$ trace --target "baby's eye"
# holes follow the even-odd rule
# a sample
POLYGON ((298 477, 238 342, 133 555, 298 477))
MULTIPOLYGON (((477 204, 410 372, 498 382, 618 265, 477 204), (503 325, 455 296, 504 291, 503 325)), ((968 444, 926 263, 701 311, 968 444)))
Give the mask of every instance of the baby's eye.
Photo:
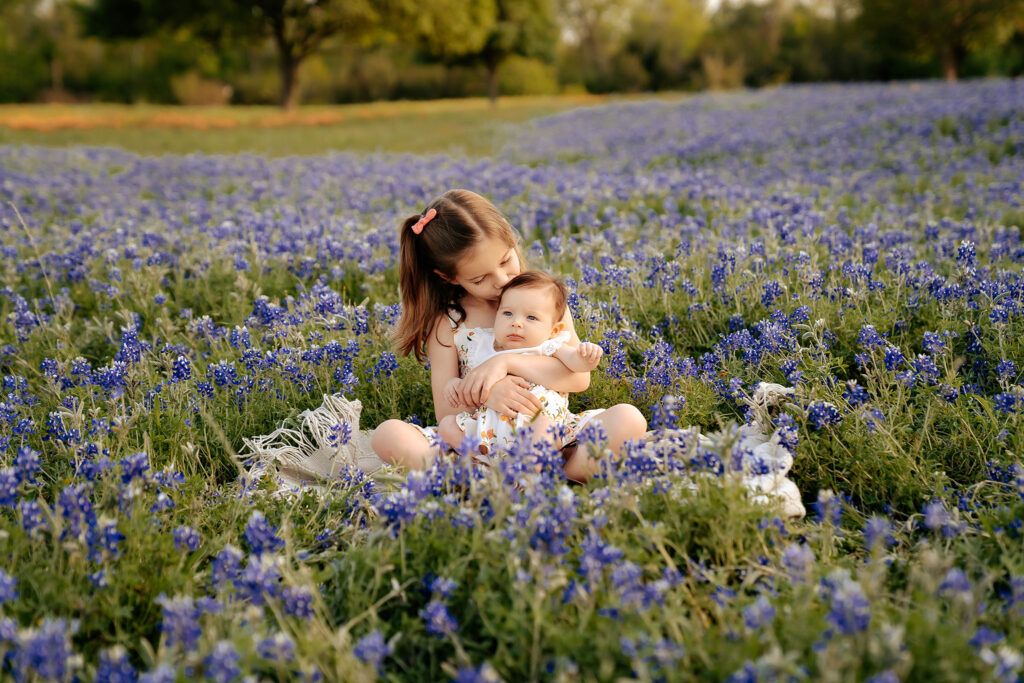
POLYGON ((512 314, 511 311, 504 311, 503 310, 502 315, 506 317, 511 317, 512 314))
POLYGON ((530 320, 537 320, 537 317, 532 315, 530 315, 526 317, 530 320))

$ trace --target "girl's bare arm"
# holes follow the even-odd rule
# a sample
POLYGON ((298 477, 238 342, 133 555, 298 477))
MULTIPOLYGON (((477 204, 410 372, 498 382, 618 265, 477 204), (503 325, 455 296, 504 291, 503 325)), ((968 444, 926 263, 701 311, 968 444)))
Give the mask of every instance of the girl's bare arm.
POLYGON ((445 395, 445 389, 449 381, 459 377, 458 355, 454 343, 452 329, 446 318, 441 316, 428 342, 427 353, 430 363, 432 395, 435 409, 435 414, 438 425, 444 417, 462 412, 472 411, 474 407, 463 405, 453 407, 445 395))

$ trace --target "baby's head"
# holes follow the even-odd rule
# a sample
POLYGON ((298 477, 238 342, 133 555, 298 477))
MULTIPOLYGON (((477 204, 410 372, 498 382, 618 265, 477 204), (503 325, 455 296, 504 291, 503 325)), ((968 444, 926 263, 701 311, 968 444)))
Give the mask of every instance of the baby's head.
POLYGON ((502 289, 498 304, 494 327, 496 343, 504 349, 527 348, 537 346, 566 329, 562 319, 566 311, 567 289, 563 282, 542 271, 525 271, 509 281, 502 289))

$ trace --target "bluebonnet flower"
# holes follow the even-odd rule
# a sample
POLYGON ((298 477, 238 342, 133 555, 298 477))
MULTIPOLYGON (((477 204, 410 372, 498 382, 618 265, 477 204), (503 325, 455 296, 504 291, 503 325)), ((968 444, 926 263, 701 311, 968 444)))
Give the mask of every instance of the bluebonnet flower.
POLYGON ((490 663, 486 662, 478 667, 467 666, 459 668, 452 683, 502 683, 502 679, 490 663))
POLYGON ((671 395, 667 395, 662 397, 661 401, 653 406, 651 412, 652 415, 649 428, 653 430, 660 430, 675 429, 677 425, 678 415, 677 410, 686 402, 684 397, 680 397, 671 395))
POLYGON ((386 642, 382 633, 375 630, 364 636, 357 642, 353 650, 353 654, 362 662, 370 664, 380 673, 383 671, 383 661, 392 654, 393 650, 392 646, 386 642))
POLYGON ((900 348, 896 346, 888 346, 885 351, 883 359, 886 369, 890 371, 897 371, 905 362, 905 358, 900 348))
POLYGON ((941 531, 944 536, 949 537, 956 536, 960 531, 959 525, 954 522, 942 500, 934 500, 923 507, 923 523, 926 528, 933 531, 941 531))
POLYGON ((197 550, 201 542, 201 538, 196 530, 190 526, 186 525, 182 525, 174 530, 173 534, 175 549, 180 552, 184 549, 191 551, 197 550))
POLYGON ((590 528, 586 537, 580 544, 581 553, 579 559, 579 570, 591 583, 595 583, 599 580, 604 568, 613 564, 623 558, 624 552, 615 547, 604 543, 600 536, 594 529, 590 528))
POLYGON ((19 493, 18 494, 19 480, 18 471, 12 467, 4 467, 0 469, 0 507, 13 507, 17 504, 19 493))
POLYGON ((824 580, 825 588, 830 600, 830 608, 825 620, 841 635, 851 635, 867 630, 871 619, 870 604, 859 583, 854 580, 843 570, 839 570, 824 580))
POLYGON ((455 581, 442 576, 432 577, 426 580, 428 590, 437 594, 442 598, 447 599, 453 595, 458 585, 455 581))
POLYGON ((188 358, 183 355, 178 355, 172 364, 171 383, 183 382, 192 378, 192 373, 191 364, 188 358))
POLYGON ((0 568, 0 605, 8 601, 14 600, 18 597, 17 584, 17 580, 11 576, 4 570, 0 568))
POLYGON ((137 672, 130 662, 127 652, 123 646, 116 645, 100 652, 99 662, 95 676, 95 683, 135 683, 138 678, 137 672))
POLYGON ((398 368, 398 361, 396 356, 390 352, 386 351, 381 353, 380 357, 371 369, 369 375, 376 382, 382 378, 389 378, 398 368))
POLYGON ((900 679, 898 675, 891 670, 886 670, 871 677, 866 680, 866 683, 900 683, 900 679))
POLYGON ((33 539, 38 538, 45 529, 48 528, 48 523, 43 511, 38 501, 22 499, 19 502, 17 507, 21 522, 22 527, 25 531, 28 537, 33 539))
POLYGON ((747 661, 741 668, 730 674, 726 681, 728 683, 758 683, 761 679, 759 676, 757 667, 751 662, 747 661))
POLYGON ((155 512, 160 512, 172 509, 175 507, 175 503, 165 491, 158 491, 154 504, 150 507, 150 511, 155 512))
POLYGON ((313 605, 313 595, 307 587, 295 587, 289 586, 280 591, 280 596, 283 602, 286 614, 300 619, 311 620, 314 614, 313 605))
POLYGON ((856 380, 849 380, 846 384, 846 389, 842 397, 848 402, 851 407, 857 407, 864 404, 870 400, 870 396, 865 388, 859 385, 856 380))
POLYGON ((244 537, 248 544, 251 552, 255 555, 275 552, 284 547, 284 542, 276 534, 276 529, 270 524, 259 510, 254 510, 251 514, 244 530, 244 537))
POLYGON ((776 612, 775 608, 765 596, 761 595, 754 603, 743 609, 742 614, 745 625, 752 630, 757 630, 772 623, 776 612))
POLYGON ((31 484, 35 483, 35 477, 41 470, 40 453, 27 446, 21 446, 18 450, 14 463, 14 468, 18 476, 19 483, 31 484))
POLYGON ((817 501, 813 504, 816 514, 818 522, 822 523, 827 522, 837 527, 841 525, 844 507, 844 504, 849 500, 842 494, 837 494, 828 489, 819 490, 817 501))
POLYGON ((147 479, 150 466, 148 455, 144 452, 137 452, 122 459, 120 463, 122 470, 122 483, 127 484, 138 478, 143 479, 147 479))
POLYGON ((958 568, 951 568, 944 576, 938 590, 940 594, 949 597, 965 597, 970 598, 971 592, 971 584, 965 572, 958 568))
POLYGON ((290 662, 294 660, 295 656, 295 643, 288 635, 282 632, 278 632, 270 636, 263 638, 257 645, 257 652, 260 657, 269 661, 278 662, 290 662))
POLYGON ((281 576, 274 557, 269 554, 252 554, 243 572, 233 581, 239 599, 248 600, 257 606, 262 605, 266 602, 267 597, 273 597, 277 595, 281 576))
POLYGON ((885 346, 885 341, 872 324, 864 324, 858 335, 858 344, 864 350, 869 351, 874 348, 885 346))
POLYGON ((815 561, 813 550, 807 545, 798 543, 792 543, 785 546, 782 556, 782 563, 791 579, 795 581, 802 581, 806 580, 808 574, 815 561))
POLYGON ((978 649, 992 645, 1004 639, 1006 635, 994 631, 987 626, 981 624, 977 629, 972 637, 968 642, 973 648, 978 649))
POLYGON ((917 378, 928 384, 935 384, 939 376, 939 370, 931 356, 923 355, 919 354, 913 362, 914 370, 917 378))
POLYGON ((105 556, 117 559, 120 555, 119 543, 126 538, 118 529, 116 519, 103 517, 91 527, 87 535, 89 545, 92 550, 91 559, 98 561, 105 556))
POLYGON ((776 418, 777 436, 781 445, 791 452, 795 452, 799 442, 798 428, 793 417, 787 413, 782 413, 776 418))
POLYGON ((823 401, 813 401, 807 406, 808 418, 812 426, 817 430, 827 426, 838 426, 842 424, 843 419, 841 414, 837 407, 830 403, 823 401))
POLYGON ((975 244, 967 240, 962 240, 957 250, 956 261, 965 268, 972 269, 977 266, 977 260, 975 244))
POLYGON ((1011 392, 1001 392, 992 397, 996 410, 1006 413, 1013 413, 1017 412, 1017 406, 1022 400, 1022 396, 1011 392))
POLYGON ((455 617, 449 612, 445 603, 437 599, 433 599, 419 613, 425 624, 427 632, 438 637, 443 637, 454 633, 458 631, 458 623, 455 617))
POLYGON ((923 345, 926 351, 934 356, 943 352, 948 346, 939 333, 928 331, 926 331, 923 336, 923 345))
POLYGON ((172 599, 160 594, 156 601, 162 608, 162 617, 161 630, 165 638, 168 647, 174 647, 180 645, 183 651, 190 652, 195 650, 201 633, 201 628, 199 624, 200 611, 191 597, 184 596, 172 599))
POLYGON ((33 673, 43 679, 54 680, 64 680, 69 671, 69 661, 73 653, 66 622, 62 619, 54 619, 45 618, 37 629, 31 629, 21 635, 19 647, 13 656, 13 667, 16 679, 27 679, 33 673))
POLYGON ((214 647, 212 651, 204 660, 204 672, 207 678, 219 683, 228 683, 237 679, 242 674, 239 665, 239 655, 233 644, 227 640, 221 640, 214 647))
POLYGON ((60 493, 57 504, 57 510, 64 519, 64 526, 61 539, 85 539, 86 532, 96 524, 96 518, 92 503, 89 497, 90 490, 87 484, 80 483, 67 485, 60 493))
POLYGON ((866 549, 873 550, 879 543, 883 547, 887 547, 894 544, 895 540, 892 534, 892 527, 890 522, 887 518, 874 515, 867 520, 864 526, 863 531, 866 549))

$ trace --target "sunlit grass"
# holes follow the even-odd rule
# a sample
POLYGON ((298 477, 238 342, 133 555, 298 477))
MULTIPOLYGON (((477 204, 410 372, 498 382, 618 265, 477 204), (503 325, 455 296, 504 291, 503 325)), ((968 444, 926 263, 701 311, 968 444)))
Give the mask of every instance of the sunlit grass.
POLYGON ((192 107, 145 105, 0 105, 0 144, 116 146, 144 154, 253 152, 273 156, 319 153, 332 150, 422 153, 442 152, 476 156, 497 153, 507 140, 506 126, 550 114, 609 101, 607 97, 588 95, 535 97, 502 97, 493 108, 485 98, 390 102, 329 106, 305 106, 289 114, 276 107, 192 107))

